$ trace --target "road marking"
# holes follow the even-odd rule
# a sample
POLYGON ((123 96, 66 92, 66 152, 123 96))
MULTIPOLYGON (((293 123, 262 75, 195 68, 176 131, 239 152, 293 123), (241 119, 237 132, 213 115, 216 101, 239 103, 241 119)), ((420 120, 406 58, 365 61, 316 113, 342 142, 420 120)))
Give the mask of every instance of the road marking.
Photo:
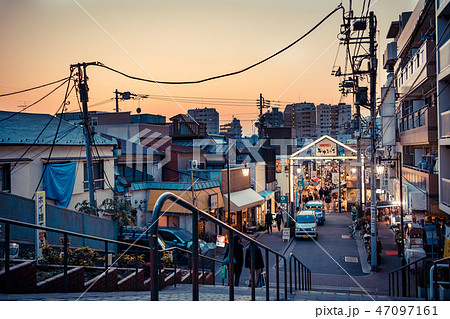
POLYGON ((344 239, 350 239, 350 235, 342 235, 341 238, 344 239))
POLYGON ((358 258, 356 257, 350 257, 346 256, 345 258, 345 262, 354 263, 358 263, 358 258))

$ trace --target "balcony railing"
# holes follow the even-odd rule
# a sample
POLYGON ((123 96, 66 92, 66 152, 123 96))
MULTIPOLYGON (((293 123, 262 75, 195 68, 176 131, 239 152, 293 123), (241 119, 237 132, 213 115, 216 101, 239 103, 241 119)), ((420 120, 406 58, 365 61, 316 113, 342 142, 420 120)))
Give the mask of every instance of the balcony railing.
POLYGON ((442 178, 441 179, 441 190, 440 194, 441 202, 446 205, 450 207, 450 179, 442 178))
POLYGON ((414 145, 433 142, 437 139, 437 128, 436 107, 433 106, 426 105, 414 112, 398 119, 398 127, 400 140, 403 145, 414 145))

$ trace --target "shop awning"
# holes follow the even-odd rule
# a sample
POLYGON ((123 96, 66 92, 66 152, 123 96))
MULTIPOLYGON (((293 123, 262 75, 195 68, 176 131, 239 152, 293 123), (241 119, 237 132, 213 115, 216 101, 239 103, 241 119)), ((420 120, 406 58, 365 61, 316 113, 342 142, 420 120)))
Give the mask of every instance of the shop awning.
MULTIPOLYGON (((264 203, 264 198, 252 189, 247 189, 231 193, 231 199, 230 197, 231 205, 231 211, 240 211, 251 207, 258 206, 264 203)), ((223 194, 224 200, 225 210, 228 210, 228 194, 223 194)))
MULTIPOLYGON (((224 207, 224 203, 221 192, 220 187, 213 187, 200 190, 195 190, 194 193, 196 207, 202 210, 206 211, 210 211, 210 195, 214 195, 217 194, 217 208, 224 207)), ((152 212, 155 204, 157 200, 162 194, 166 192, 170 192, 174 194, 179 196, 185 200, 191 203, 193 202, 192 190, 178 190, 156 189, 150 189, 147 210, 152 212)), ((163 207, 162 212, 179 213, 183 213, 188 214, 192 212, 171 201, 167 201, 163 207)))
MULTIPOLYGON (((398 207, 400 206, 399 203, 398 203, 391 201, 378 201, 377 204, 377 208, 383 208, 398 207)), ((365 207, 370 207, 371 203, 369 202, 365 204, 367 206, 365 207)))
POLYGON ((275 192, 273 191, 265 190, 258 193, 258 194, 262 196, 264 199, 266 201, 274 197, 275 192))

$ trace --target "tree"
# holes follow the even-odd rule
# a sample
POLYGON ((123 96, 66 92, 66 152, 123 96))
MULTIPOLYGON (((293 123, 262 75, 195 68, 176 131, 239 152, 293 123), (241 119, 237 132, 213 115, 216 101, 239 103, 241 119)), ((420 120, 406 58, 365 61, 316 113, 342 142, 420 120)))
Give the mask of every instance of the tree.
POLYGON ((75 205, 75 209, 82 213, 89 215, 98 216, 98 209, 95 208, 91 203, 86 200, 84 200, 80 203, 78 203, 75 205))
POLYGON ((128 200, 122 199, 105 199, 102 203, 99 208, 100 211, 111 216, 113 220, 117 220, 119 229, 125 226, 131 225, 135 223, 136 210, 132 206, 128 200))

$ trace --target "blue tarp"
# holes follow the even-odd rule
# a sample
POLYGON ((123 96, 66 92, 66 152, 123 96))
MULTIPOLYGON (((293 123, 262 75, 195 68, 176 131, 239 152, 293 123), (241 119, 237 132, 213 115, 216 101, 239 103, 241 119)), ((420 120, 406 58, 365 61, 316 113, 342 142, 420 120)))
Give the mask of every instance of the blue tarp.
POLYGON ((67 208, 69 204, 71 199, 75 181, 76 175, 76 169, 77 165, 75 161, 70 163, 60 164, 48 164, 44 174, 44 189, 46 193, 47 198, 55 200, 55 204, 61 207, 67 208))

